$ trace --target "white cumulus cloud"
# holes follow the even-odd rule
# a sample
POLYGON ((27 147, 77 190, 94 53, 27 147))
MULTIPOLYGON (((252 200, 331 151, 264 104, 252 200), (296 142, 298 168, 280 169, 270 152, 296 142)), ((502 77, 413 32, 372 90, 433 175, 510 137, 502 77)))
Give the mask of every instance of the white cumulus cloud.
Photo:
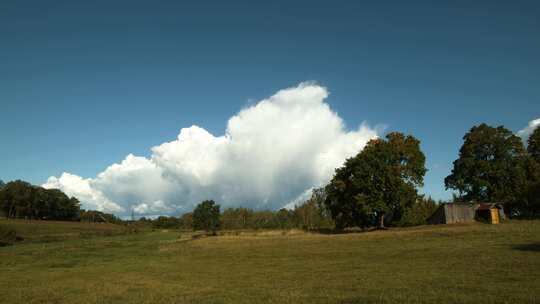
POLYGON ((197 126, 181 129, 177 139, 151 148, 152 153, 149 158, 129 155, 120 163, 111 165, 94 178, 85 179, 69 173, 63 173, 59 178, 51 176, 43 186, 47 188, 57 188, 80 199, 84 208, 101 210, 126 215, 132 210, 141 215, 174 214, 189 210, 203 199, 214 199, 224 207, 241 206, 260 209, 265 208, 274 209, 293 204, 301 198, 312 188, 328 182, 337 167, 341 166, 346 158, 357 154, 369 140, 378 136, 375 129, 363 124, 352 130, 347 130, 342 119, 324 102, 328 95, 327 89, 314 83, 303 83, 298 86, 279 91, 274 95, 242 110, 229 119, 224 135, 216 136, 197 126))
POLYGON ((176 210, 161 200, 159 200, 151 203, 144 203, 137 205, 133 207, 133 211, 139 214, 143 214, 147 215, 149 214, 154 215, 165 214, 176 210))
POLYGON ((111 201, 100 192, 91 186, 92 179, 84 179, 79 176, 64 172, 59 178, 55 177, 49 177, 46 183, 42 185, 44 188, 51 189, 51 188, 60 189, 66 193, 67 195, 76 197, 84 204, 85 208, 99 210, 97 211, 120 212, 126 211, 121 206, 111 201))
POLYGON ((526 141, 536 128, 540 126, 540 118, 536 118, 538 119, 531 120, 528 124, 528 126, 523 129, 518 131, 517 134, 520 137, 525 141, 526 141))

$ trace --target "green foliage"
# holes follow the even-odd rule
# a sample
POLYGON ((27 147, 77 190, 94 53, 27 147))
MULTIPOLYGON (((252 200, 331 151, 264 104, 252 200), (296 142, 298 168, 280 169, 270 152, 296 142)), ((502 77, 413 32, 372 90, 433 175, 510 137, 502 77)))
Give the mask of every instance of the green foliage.
POLYGON ((264 211, 253 212, 253 214, 251 220, 252 227, 256 229, 271 229, 276 228, 277 225, 274 221, 274 214, 272 211, 266 210, 262 210, 264 211))
POLYGON ((459 199, 465 201, 498 202, 504 203, 506 211, 511 215, 517 215, 526 212, 527 205, 524 201, 530 182, 540 181, 540 172, 538 164, 528 155, 520 138, 515 135, 509 130, 501 126, 495 128, 484 124, 472 128, 464 137, 464 142, 460 150, 459 158, 454 163, 454 167, 451 174, 445 178, 446 189, 454 189, 459 191, 459 199))
POLYGON ((324 188, 319 189, 315 189, 311 198, 299 206, 296 206, 294 210, 282 209, 275 211, 264 210, 260 211, 256 211, 246 208, 227 208, 221 215, 221 228, 229 230, 232 229, 288 229, 297 228, 309 230, 333 227, 333 222, 329 216, 322 207, 324 199, 324 188))
POLYGON ((213 200, 205 200, 196 207, 193 212, 193 230, 204 230, 215 233, 220 226, 220 206, 216 204, 213 200))
POLYGON ((537 127, 530 136, 528 140, 528 143, 527 150, 530 156, 538 163, 540 163, 540 127, 537 127))
POLYGON ((525 159, 523 167, 522 180, 520 180, 518 191, 518 197, 515 201, 511 201, 506 204, 506 206, 511 216, 518 217, 523 217, 527 218, 540 216, 539 199, 538 194, 540 194, 539 188, 540 186, 540 163, 536 162, 530 155, 525 159))
POLYGON ((344 166, 337 169, 335 175, 325 190, 327 196, 324 202, 326 208, 330 213, 335 222, 337 229, 357 226, 362 228, 376 225, 384 226, 384 215, 390 215, 395 220, 399 220, 405 209, 413 204, 417 198, 417 192, 416 188, 423 185, 423 178, 426 172, 424 155, 420 149, 420 141, 413 137, 394 132, 387 135, 386 140, 382 139, 371 140, 357 156, 347 159, 344 166))
POLYGON ((159 217, 152 221, 152 226, 153 228, 164 229, 176 229, 181 227, 181 222, 179 218, 173 217, 163 216, 159 216, 159 217))
POLYGON ((490 202, 504 202, 515 199, 517 184, 517 179, 521 177, 522 163, 526 155, 521 139, 502 126, 496 128, 483 124, 472 128, 464 137, 464 142, 460 150, 459 158, 454 163, 454 167, 451 174, 445 178, 446 188, 458 190, 463 199, 468 201, 472 200, 490 202))
POLYGON ((253 210, 245 208, 229 208, 224 210, 221 216, 221 223, 223 229, 237 229, 256 228, 253 224, 254 212, 253 210))
POLYGON ((15 230, 7 226, 0 226, 0 247, 4 246, 13 245, 17 240, 17 234, 15 230))
POLYGON ((81 222, 97 222, 104 223, 102 222, 117 224, 121 224, 124 222, 119 218, 115 216, 115 215, 102 212, 93 210, 89 210, 87 211, 83 209, 82 209, 79 214, 79 218, 81 222))
POLYGON ((412 206, 406 208, 401 218, 397 223, 398 226, 412 226, 423 225, 427 224, 427 220, 437 209, 439 205, 430 197, 426 199, 422 197, 417 200, 412 206))
POLYGON ((277 226, 274 228, 281 229, 288 229, 297 228, 296 216, 294 211, 287 209, 283 208, 275 212, 275 222, 277 226))
POLYGON ((540 128, 536 128, 530 136, 528 142, 527 151, 529 155, 525 165, 527 180, 528 182, 522 198, 518 205, 521 215, 528 217, 540 217, 540 128))
POLYGON ((35 186, 23 181, 18 180, 7 183, 0 191, 0 208, 8 218, 50 219, 65 220, 75 220, 78 218, 80 209, 79 202, 76 198, 70 198, 58 189, 46 189, 35 186))
POLYGON ((286 229, 294 227, 293 220, 294 222, 294 217, 291 210, 283 209, 275 212, 269 210, 255 211, 251 209, 239 207, 241 208, 227 208, 221 215, 221 226, 224 229, 286 229))
POLYGON ((324 207, 324 202, 326 198, 326 193, 324 188, 313 189, 312 197, 302 204, 295 207, 293 213, 296 227, 306 230, 315 230, 323 228, 334 228, 334 223, 330 215, 324 207))
POLYGON ((179 222, 180 220, 180 228, 187 230, 192 230, 193 228, 193 213, 191 212, 187 213, 186 213, 181 216, 179 222))
POLYGON ((521 217, 535 218, 540 217, 540 180, 529 184, 526 190, 522 201, 520 205, 522 212, 521 217))

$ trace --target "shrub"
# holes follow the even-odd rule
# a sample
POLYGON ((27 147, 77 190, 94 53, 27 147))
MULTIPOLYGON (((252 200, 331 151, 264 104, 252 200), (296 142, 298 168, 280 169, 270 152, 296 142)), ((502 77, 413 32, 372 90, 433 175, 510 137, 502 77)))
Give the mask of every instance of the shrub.
POLYGON ((439 205, 430 197, 428 198, 422 198, 418 200, 410 207, 406 208, 402 216, 396 224, 398 226, 412 226, 423 225, 427 224, 427 219, 435 212, 439 205))
POLYGON ((193 230, 206 230, 207 232, 211 232, 215 234, 217 229, 220 227, 220 206, 216 204, 213 200, 206 200, 201 203, 197 206, 193 212, 193 230))

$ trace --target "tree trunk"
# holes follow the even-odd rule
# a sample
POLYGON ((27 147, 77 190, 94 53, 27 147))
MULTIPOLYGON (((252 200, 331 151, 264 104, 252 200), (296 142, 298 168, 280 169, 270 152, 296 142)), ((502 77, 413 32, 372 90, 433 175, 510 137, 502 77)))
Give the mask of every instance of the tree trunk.
POLYGON ((384 222, 384 213, 381 213, 379 217, 379 229, 385 229, 384 222))
POLYGON ((10 218, 14 217, 14 214, 15 206, 13 203, 10 207, 10 209, 8 213, 8 218, 10 218))

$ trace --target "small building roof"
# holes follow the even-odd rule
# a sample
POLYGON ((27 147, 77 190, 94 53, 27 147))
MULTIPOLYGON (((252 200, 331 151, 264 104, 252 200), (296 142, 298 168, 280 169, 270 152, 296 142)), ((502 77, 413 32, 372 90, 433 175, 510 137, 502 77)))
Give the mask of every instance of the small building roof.
POLYGON ((496 203, 479 203, 477 210, 487 210, 494 209, 492 208, 502 209, 502 206, 500 204, 496 203))

